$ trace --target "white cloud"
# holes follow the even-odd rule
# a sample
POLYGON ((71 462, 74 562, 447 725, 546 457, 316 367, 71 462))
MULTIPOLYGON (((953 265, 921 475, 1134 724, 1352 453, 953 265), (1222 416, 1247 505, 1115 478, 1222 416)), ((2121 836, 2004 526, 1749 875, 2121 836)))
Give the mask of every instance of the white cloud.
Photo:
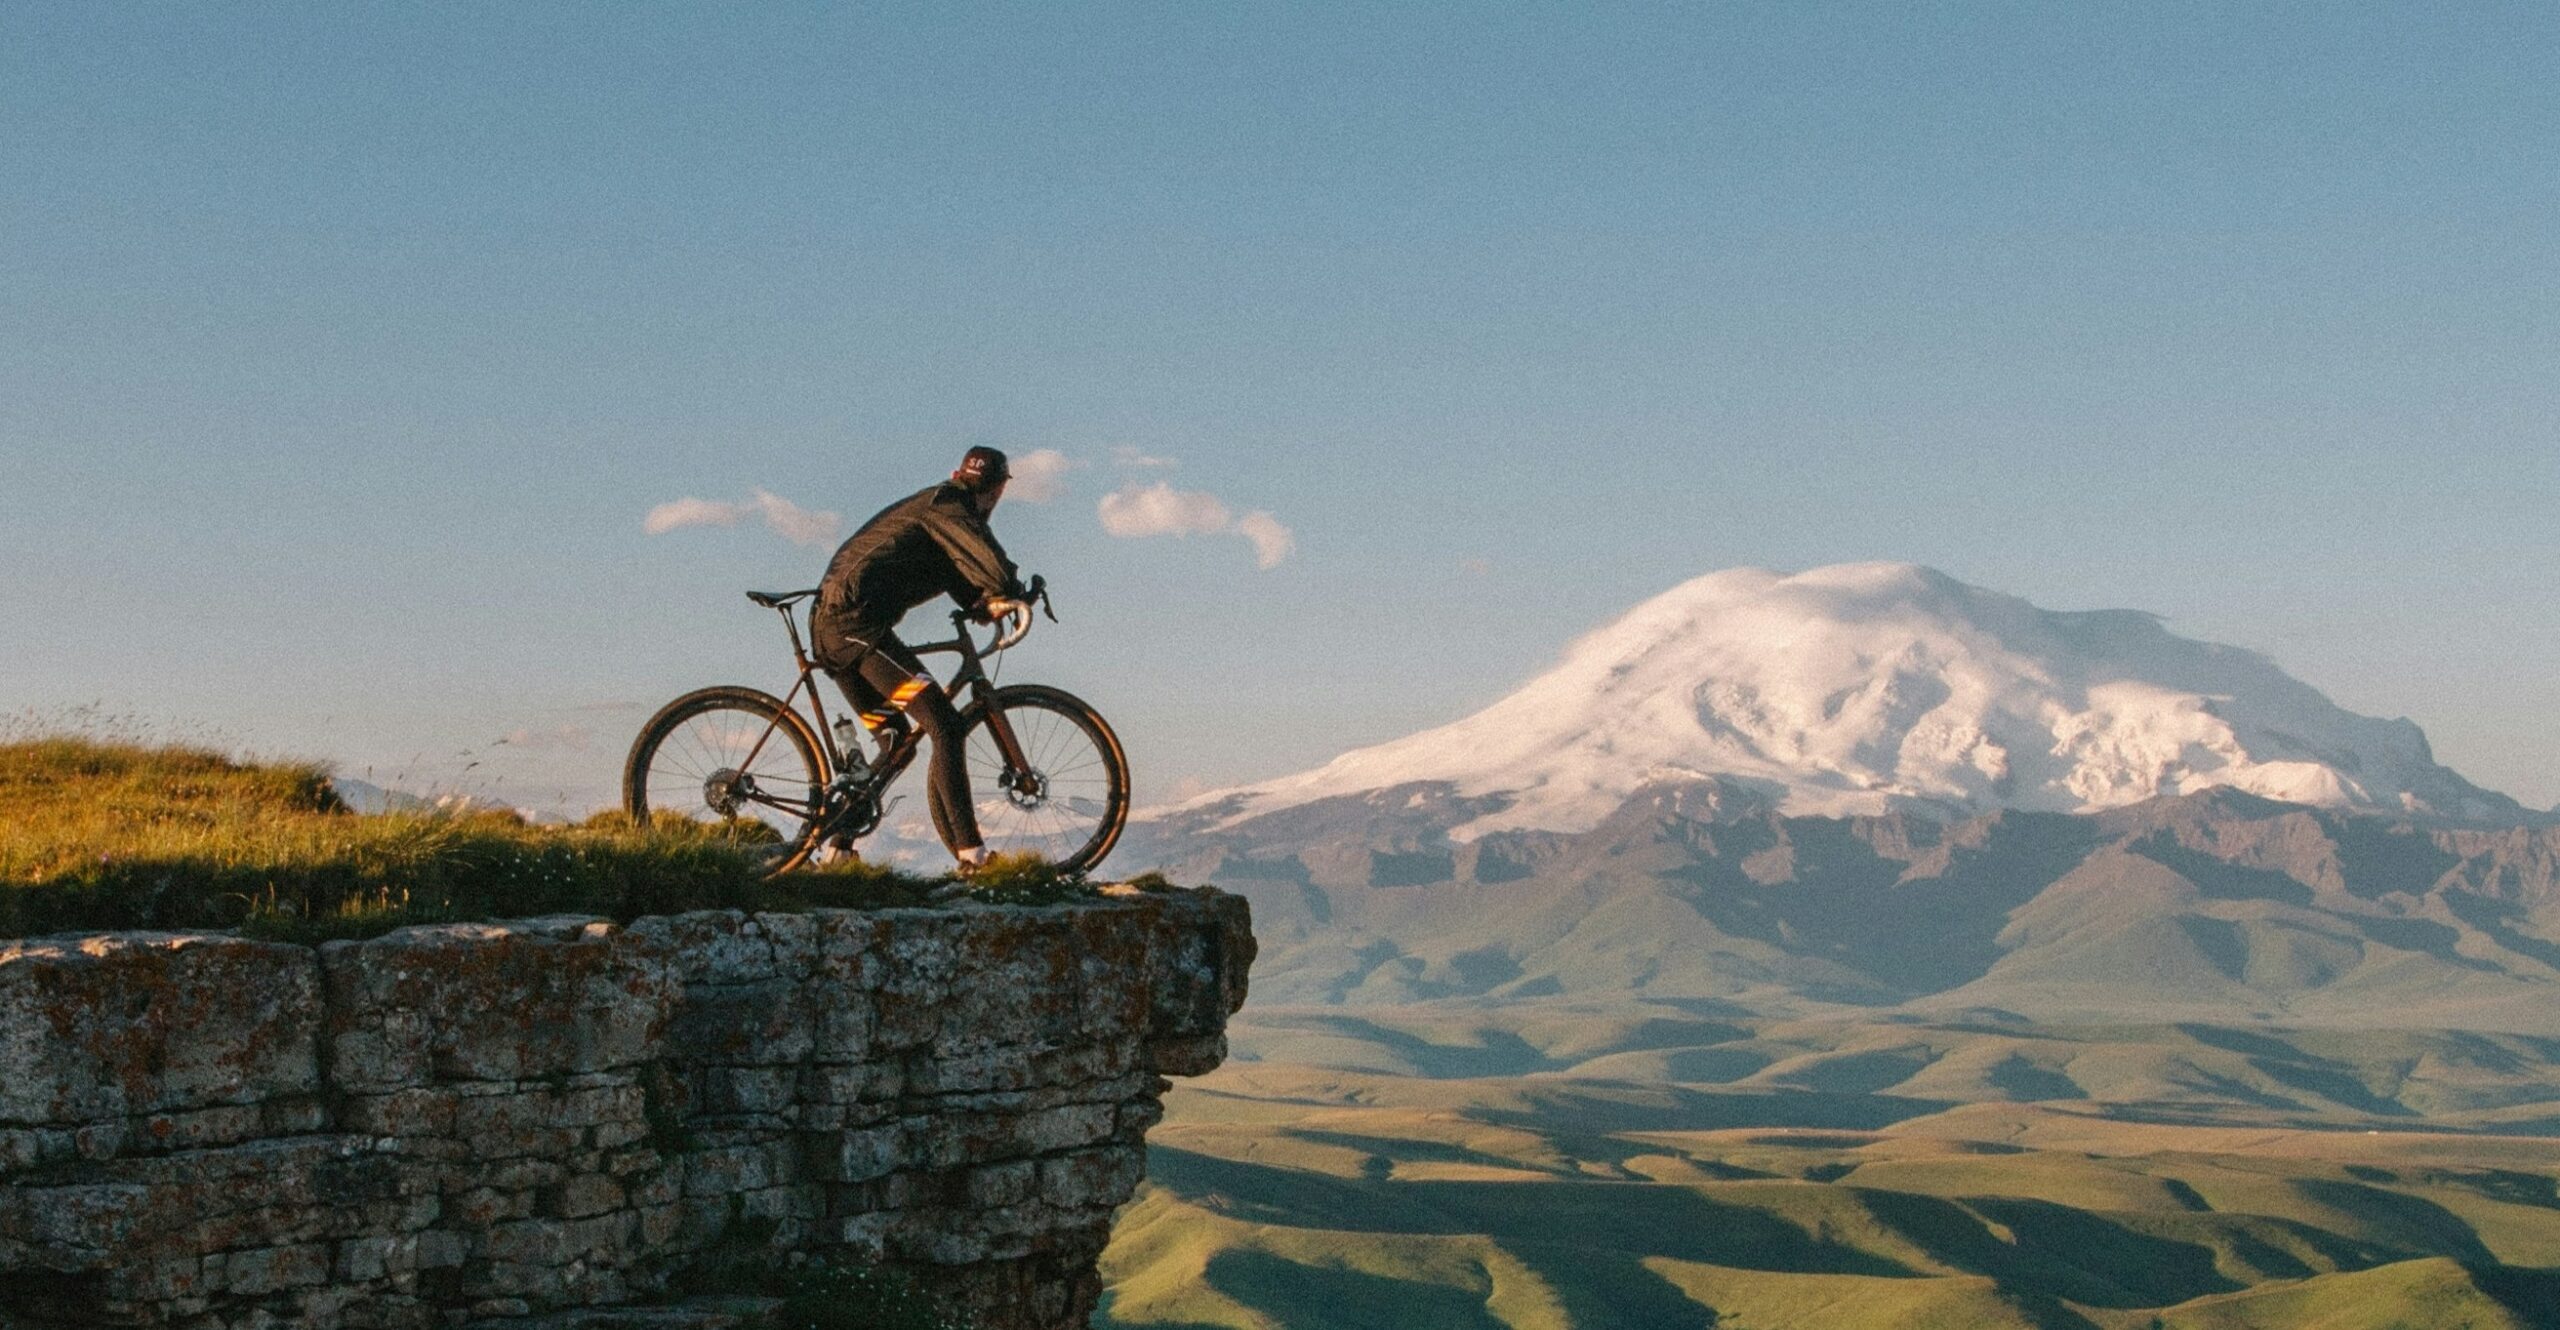
POLYGON ((1133 483, 1101 498, 1097 511, 1102 525, 1107 534, 1123 538, 1228 534, 1240 535, 1254 547, 1258 566, 1266 571, 1288 558, 1295 550, 1294 533, 1267 511, 1255 510, 1237 519, 1223 501, 1206 492, 1177 490, 1161 481, 1143 487, 1133 483))
POLYGON ((1254 546, 1258 567, 1266 571, 1274 567, 1294 553, 1294 533, 1267 511, 1256 510, 1247 514, 1236 522, 1234 530, 1254 546))
POLYGON ((1098 510, 1102 526, 1110 535, 1125 538, 1171 535, 1215 534, 1229 530, 1233 519, 1224 503, 1206 492, 1175 490, 1162 481, 1149 486, 1130 485, 1102 498, 1098 510))
POLYGON ((698 525, 734 525, 745 509, 742 505, 689 497, 653 506, 644 520, 644 531, 651 536, 660 535, 680 528, 698 525))
POLYGON ((831 543, 843 524, 839 513, 805 509, 759 488, 754 501, 769 527, 796 544, 813 546, 831 543))
POLYGON ((1168 469, 1179 465, 1178 459, 1149 455, 1133 445, 1114 446, 1112 457, 1113 463, 1123 468, 1140 469, 1168 469))
POLYGON ((1065 473, 1081 465, 1058 450, 1043 448, 1009 462, 1011 478, 1007 488, 1007 497, 1034 503, 1047 503, 1063 494, 1065 473))
POLYGON ((760 488, 749 501, 727 502, 688 497, 654 506, 644 518, 644 531, 651 537, 686 527, 708 525, 733 526, 748 516, 760 516, 768 527, 796 544, 807 546, 823 545, 834 539, 843 522, 836 512, 806 509, 760 488))

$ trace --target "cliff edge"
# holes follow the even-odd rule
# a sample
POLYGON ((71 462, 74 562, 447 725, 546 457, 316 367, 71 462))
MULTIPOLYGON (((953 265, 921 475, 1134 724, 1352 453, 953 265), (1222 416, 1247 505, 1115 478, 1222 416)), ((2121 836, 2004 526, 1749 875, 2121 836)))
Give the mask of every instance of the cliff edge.
POLYGON ((1242 1002, 1255 945, 1244 900, 1205 888, 1032 908, 678 914, 619 925, 583 917, 427 927, 314 948, 211 935, 124 932, 0 942, 0 1327, 399 1328, 513 1324, 656 1299, 719 1266, 795 1253, 900 1267, 989 1330, 1083 1326, 1101 1289, 1095 1266, 1114 1212, 1144 1175, 1144 1132, 1161 1117, 1162 1075, 1199 1075, 1225 1056, 1224 1021, 1242 1002))

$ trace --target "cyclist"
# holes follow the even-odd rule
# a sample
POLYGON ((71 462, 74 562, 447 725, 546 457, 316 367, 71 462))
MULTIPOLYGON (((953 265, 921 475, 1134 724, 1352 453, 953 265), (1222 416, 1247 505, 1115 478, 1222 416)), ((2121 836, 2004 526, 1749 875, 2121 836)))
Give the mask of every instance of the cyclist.
MULTIPOLYGON (((1000 449, 971 447, 948 479, 891 505, 866 522, 834 554, 821 585, 812 620, 813 656, 837 683, 866 727, 885 743, 912 722, 931 743, 930 804, 938 833, 957 861, 963 877, 973 874, 988 858, 968 793, 959 715, 944 690, 893 630, 905 612, 944 594, 988 622, 1020 609, 1026 590, 987 522, 1010 478, 1007 458, 1000 449)), ((827 849, 829 859, 850 851, 837 844, 827 849)))

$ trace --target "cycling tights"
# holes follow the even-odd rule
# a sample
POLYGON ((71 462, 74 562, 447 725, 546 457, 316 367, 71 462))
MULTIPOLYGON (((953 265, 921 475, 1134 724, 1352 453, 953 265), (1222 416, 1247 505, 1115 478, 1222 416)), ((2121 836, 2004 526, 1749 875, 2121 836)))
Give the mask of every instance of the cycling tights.
POLYGON ((902 712, 914 721, 932 747, 929 772, 930 806, 938 835, 955 855, 983 844, 969 797, 961 719, 943 688, 926 672, 919 659, 891 632, 859 640, 865 648, 851 668, 828 670, 868 729, 876 731, 891 714, 902 712))

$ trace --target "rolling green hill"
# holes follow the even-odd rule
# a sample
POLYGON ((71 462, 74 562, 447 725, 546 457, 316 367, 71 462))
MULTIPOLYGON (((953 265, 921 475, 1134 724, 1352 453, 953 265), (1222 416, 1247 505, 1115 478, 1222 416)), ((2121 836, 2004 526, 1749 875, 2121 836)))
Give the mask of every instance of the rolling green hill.
MULTIPOLYGON (((1598 1049, 1568 1070, 1453 1076, 1244 1060, 1176 1091, 1152 1142, 1151 1182, 1104 1260, 1113 1293, 1099 1325, 1122 1327, 1821 1327, 2332 1327, 2522 1327, 2560 1324, 2560 1140, 2498 1128, 2491 1107, 2438 1120, 2379 1090, 2285 1091, 2300 1067, 2386 1087, 2393 1068, 2447 1053, 2435 1040, 2348 1049, 2277 1033, 2251 1033, 2238 1053, 2224 1029, 2045 1031, 2078 1059, 2137 1067, 2112 1082, 2140 1099, 2093 1098, 2057 1083, 1955 1079, 1937 1070, 1960 1058, 1977 1067, 2020 1033, 1908 1028, 1898 1033, 1939 1055, 1865 1062, 1854 1076, 1815 1071, 1881 1045, 1891 1028, 1796 1024, 1730 1031, 1763 1064, 1714 1081, 1597 1078, 1589 1070, 1669 1049, 1598 1049), (2217 1052, 2235 1059, 2231 1095, 2177 1094, 2161 1068, 2217 1052)), ((1492 1046, 1548 1057, 1509 1010, 1474 1031, 1449 1013, 1331 1035, 1338 1051, 1366 1042, 1387 1061, 1465 1060, 1492 1046)), ((2506 1067, 2502 1089, 2481 1100, 2551 1105, 2560 1095, 2550 1063, 2507 1062, 2493 1042, 2470 1065, 2506 1067)), ((1255 1021, 1238 1044, 1247 1053, 1304 1037, 1305 1013, 1255 1021)), ((1622 1025, 1635 1045, 1666 1031, 1622 1025)))
POLYGON ((1176 1093, 1154 1143, 1151 1187, 1107 1256, 1108 1326, 1662 1328, 2072 1327, 2076 1330, 2560 1327, 2560 830, 2474 827, 2294 807, 2224 790, 2088 815, 1999 812, 1966 819, 1778 817, 1742 801, 1641 795, 1589 832, 1502 832, 1455 845, 1446 828, 1487 811, 1442 789, 1414 788, 1304 804, 1256 819, 1196 825, 1162 859, 1250 895, 1263 951, 1225 1069, 1176 1093))

